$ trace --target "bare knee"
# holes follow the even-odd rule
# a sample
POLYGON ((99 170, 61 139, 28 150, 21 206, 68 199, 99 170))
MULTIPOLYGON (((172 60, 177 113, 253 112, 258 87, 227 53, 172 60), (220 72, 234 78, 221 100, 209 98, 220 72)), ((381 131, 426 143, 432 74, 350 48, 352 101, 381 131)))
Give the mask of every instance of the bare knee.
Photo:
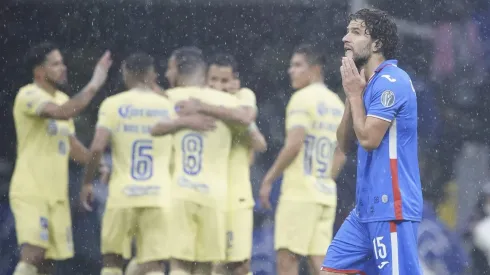
MULTIPOLYGON (((281 249, 277 251, 277 264, 278 272, 281 274, 286 274, 291 273, 291 274, 296 270, 298 269, 299 262, 298 257, 297 255, 290 251, 285 249, 281 249)), ((297 274, 297 271, 294 273, 297 274)))
POLYGON ((210 275, 212 272, 212 263, 210 262, 195 262, 194 265, 193 274, 205 275, 208 274, 210 275))
POLYGON ((146 262, 138 265, 138 274, 146 274, 152 272, 160 272, 164 271, 164 265, 159 261, 153 261, 149 262, 146 262))
POLYGON ((182 271, 188 274, 192 274, 194 263, 192 262, 175 259, 171 259, 170 262, 170 270, 173 271, 182 271))
POLYGON ((122 256, 121 255, 113 254, 106 254, 102 256, 103 267, 112 268, 120 268, 122 269, 124 265, 124 260, 122 256))
POLYGON ((36 246, 28 244, 23 244, 21 248, 20 255, 20 260, 24 262, 35 266, 39 269, 41 267, 43 263, 45 258, 45 254, 46 250, 43 248, 36 246))
POLYGON ((245 261, 234 263, 233 262, 231 268, 230 266, 233 275, 245 275, 249 273, 250 271, 250 261, 248 260, 245 261))

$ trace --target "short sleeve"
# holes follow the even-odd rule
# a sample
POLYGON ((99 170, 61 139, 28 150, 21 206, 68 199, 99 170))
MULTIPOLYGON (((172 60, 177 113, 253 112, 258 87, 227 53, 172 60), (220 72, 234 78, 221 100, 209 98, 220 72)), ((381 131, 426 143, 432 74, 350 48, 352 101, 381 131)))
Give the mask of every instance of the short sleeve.
POLYGON ((102 127, 107 129, 111 131, 111 132, 115 130, 117 126, 117 119, 115 115, 115 111, 112 103, 110 99, 105 99, 102 103, 99 110, 98 116, 97 127, 102 127))
POLYGON ((256 108, 256 99, 255 95, 253 91, 247 88, 240 89, 238 97, 240 101, 240 105, 243 106, 256 108))
POLYGON ((288 104, 286 112, 286 130, 288 131, 295 127, 299 127, 310 128, 312 122, 312 118, 309 112, 308 100, 303 100, 299 97, 297 95, 293 95, 291 99, 288 104))
POLYGON ((391 82, 381 77, 373 87, 373 91, 369 103, 367 107, 367 116, 375 117, 383 120, 391 122, 395 118, 399 111, 401 107, 406 104, 407 99, 406 90, 402 85, 395 82, 391 82))
POLYGON ((33 89, 21 90, 17 98, 18 102, 18 106, 22 109, 25 114, 39 116, 41 113, 44 106, 48 103, 52 101, 52 99, 49 95, 42 91, 38 89, 32 88, 33 89))

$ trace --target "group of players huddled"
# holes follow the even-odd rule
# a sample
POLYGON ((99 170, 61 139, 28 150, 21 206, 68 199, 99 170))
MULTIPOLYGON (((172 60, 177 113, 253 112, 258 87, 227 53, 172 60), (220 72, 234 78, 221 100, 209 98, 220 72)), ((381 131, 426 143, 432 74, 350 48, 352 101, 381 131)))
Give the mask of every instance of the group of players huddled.
MULTIPOLYGON (((63 58, 57 47, 47 42, 31 48, 27 59, 35 80, 20 89, 15 99, 14 116, 18 141, 17 162, 11 185, 10 200, 14 215, 21 254, 14 275, 51 274, 54 261, 73 257, 68 189, 68 158, 85 165, 80 201, 87 211, 92 211, 93 181, 99 171, 108 181, 109 193, 102 223, 101 250, 103 257, 102 275, 164 275, 164 261, 170 261, 170 275, 250 274, 249 262, 252 252, 253 200, 250 179, 250 169, 255 153, 267 150, 266 140, 256 125, 257 107, 254 93, 249 89, 241 87, 236 63, 231 55, 217 54, 206 61, 201 51, 194 47, 181 47, 170 55, 165 75, 171 87, 165 91, 159 86, 153 58, 145 53, 133 53, 122 62, 121 69, 127 91, 106 98, 100 106, 95 134, 89 149, 76 139, 73 118, 85 108, 104 84, 113 61, 107 51, 97 63, 92 78, 82 91, 70 98, 61 91, 67 80, 63 58), (109 146, 112 158, 111 175, 101 158, 109 146), (125 259, 134 258, 124 272, 125 259), (137 245, 133 258, 133 242, 137 245)), ((286 143, 261 183, 260 200, 263 207, 270 208, 269 197, 273 181, 284 174, 280 200, 276 215, 275 245, 279 274, 298 274, 298 255, 309 257, 312 275, 323 271, 334 273, 364 274, 364 262, 376 258, 374 267, 381 274, 399 274, 400 266, 416 275, 416 259, 411 250, 399 259, 396 239, 412 238, 417 223, 419 206, 412 201, 401 201, 400 192, 406 196, 412 191, 417 198, 420 182, 413 171, 401 174, 399 185, 396 168, 404 172, 406 159, 397 160, 395 150, 416 162, 416 101, 409 77, 391 60, 397 41, 396 27, 384 12, 364 9, 353 15, 343 41, 346 55, 342 60, 342 79, 347 96, 346 105, 323 83, 325 58, 314 46, 304 44, 296 48, 290 61, 289 74, 294 92, 286 108, 286 143), (331 242, 337 200, 335 180, 345 161, 344 153, 357 135, 361 183, 358 182, 358 205, 340 231, 323 262, 324 256, 331 242), (360 225, 378 222, 371 252, 371 232, 360 225), (392 170, 382 168, 389 162, 392 170), (390 237, 391 247, 384 243, 390 237), (397 140, 405 147, 398 149, 397 140), (397 122, 401 132, 397 135, 397 122)))
MULTIPOLYGON (((126 58, 120 67, 127 90, 107 98, 101 103, 95 134, 89 150, 76 139, 73 118, 86 107, 105 81, 112 63, 109 51, 105 53, 96 66, 92 79, 82 91, 70 98, 59 90, 66 82, 66 70, 61 53, 54 44, 44 43, 30 49, 28 60, 34 75, 34 82, 21 88, 15 100, 14 114, 18 138, 18 157, 10 194, 22 256, 14 275, 49 274, 53 264, 46 259, 58 260, 73 257, 71 223, 67 187, 69 158, 86 166, 81 193, 82 206, 90 212, 94 178, 98 172, 107 170, 101 160, 106 149, 110 146, 112 161, 107 202, 102 224, 101 248, 103 256, 103 275, 122 274, 125 259, 131 258, 131 242, 135 240, 137 269, 130 263, 128 272, 134 274, 162 274, 162 261, 171 259, 171 274, 248 274, 252 249, 253 211, 254 202, 250 180, 250 169, 255 153, 266 151, 266 141, 254 121, 257 115, 255 94, 249 89, 240 87, 236 62, 231 55, 217 54, 206 62, 200 50, 194 47, 185 47, 175 50, 170 57, 165 75, 171 87, 165 91, 159 87, 153 58, 145 53, 136 53, 126 58)), ((294 159, 303 149, 311 170, 325 178, 321 184, 304 175, 302 158, 292 163, 286 171, 283 195, 292 202, 279 208, 278 225, 286 231, 278 234, 278 248, 287 248, 291 245, 296 252, 321 257, 314 263, 318 271, 332 235, 332 225, 335 215, 335 183, 331 176, 331 165, 335 150, 335 132, 343 111, 342 101, 323 84, 324 57, 311 45, 301 45, 294 53, 289 71, 294 89, 299 89, 288 106, 287 130, 305 127, 310 148, 302 149, 303 141, 298 138, 289 153, 294 159), (318 223, 310 233, 298 231, 298 226, 290 216, 309 214, 312 224, 318 223), (304 210, 300 202, 312 199, 326 205, 304 210), (311 111, 316 116, 312 126, 301 110, 311 111), (322 147, 322 159, 312 158, 318 146, 322 147), (325 189, 314 198, 315 188, 325 189), (320 110, 309 110, 312 101, 320 110), (312 185, 304 184, 304 179, 312 181, 312 185)), ((339 171, 343 158, 333 164, 333 170, 339 171)))

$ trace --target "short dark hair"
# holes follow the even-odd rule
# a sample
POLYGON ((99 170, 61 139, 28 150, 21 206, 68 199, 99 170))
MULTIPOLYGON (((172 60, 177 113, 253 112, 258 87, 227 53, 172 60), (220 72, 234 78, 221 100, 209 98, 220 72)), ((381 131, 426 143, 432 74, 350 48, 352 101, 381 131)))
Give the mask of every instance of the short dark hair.
POLYGON ((366 34, 369 34, 373 40, 379 40, 380 51, 386 59, 392 59, 396 56, 398 49, 399 39, 398 35, 397 26, 395 22, 391 19, 387 13, 381 10, 375 9, 369 9, 365 8, 367 9, 362 9, 353 14, 349 15, 349 20, 361 20, 364 22, 366 30, 366 34))
POLYGON ((128 71, 132 74, 139 77, 140 76, 144 75, 148 70, 154 66, 154 58, 148 54, 142 52, 138 52, 131 55, 124 60, 124 65, 127 71, 128 71))
POLYGON ((25 58, 25 62, 28 68, 33 69, 38 66, 41 66, 46 60, 47 55, 51 53, 52 51, 60 49, 53 43, 51 42, 43 42, 41 43, 36 45, 30 48, 25 58))
POLYGON ((311 44, 300 44, 294 51, 295 54, 301 54, 305 55, 308 64, 322 66, 320 67, 324 68, 326 64, 326 58, 322 51, 318 49, 318 47, 311 44))
POLYGON ((215 65, 223 67, 231 67, 234 74, 238 73, 238 65, 233 55, 225 53, 217 53, 210 58, 208 62, 208 66, 215 65))
POLYGON ((172 57, 174 57, 176 62, 179 74, 189 75, 198 72, 200 69, 205 71, 206 67, 206 63, 204 59, 202 51, 199 48, 191 46, 192 47, 182 47, 176 50, 172 53, 172 57))

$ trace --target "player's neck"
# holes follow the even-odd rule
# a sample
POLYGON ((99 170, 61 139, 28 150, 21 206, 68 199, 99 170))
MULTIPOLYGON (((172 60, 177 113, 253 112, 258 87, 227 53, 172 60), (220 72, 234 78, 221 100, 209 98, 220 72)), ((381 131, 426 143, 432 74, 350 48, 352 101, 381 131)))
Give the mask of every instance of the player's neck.
POLYGON ((386 59, 382 56, 378 55, 373 55, 366 64, 366 65, 363 66, 366 81, 367 81, 374 75, 375 71, 385 60, 386 59))
POLYGON ((313 76, 310 79, 310 81, 309 85, 318 84, 322 84, 324 83, 323 76, 313 76))
POLYGON ((145 83, 137 82, 139 83, 134 83, 134 84, 129 86, 130 89, 145 90, 145 91, 147 90, 151 91, 152 89, 151 85, 149 83, 145 83))
POLYGON ((192 86, 200 87, 204 87, 206 83, 205 82, 205 78, 202 76, 189 76, 187 77, 180 77, 177 82, 177 86, 180 87, 194 87, 192 86))
POLYGON ((45 81, 41 81, 37 79, 34 79, 34 84, 42 89, 48 93, 52 95, 54 95, 57 90, 58 89, 47 82, 45 81))

